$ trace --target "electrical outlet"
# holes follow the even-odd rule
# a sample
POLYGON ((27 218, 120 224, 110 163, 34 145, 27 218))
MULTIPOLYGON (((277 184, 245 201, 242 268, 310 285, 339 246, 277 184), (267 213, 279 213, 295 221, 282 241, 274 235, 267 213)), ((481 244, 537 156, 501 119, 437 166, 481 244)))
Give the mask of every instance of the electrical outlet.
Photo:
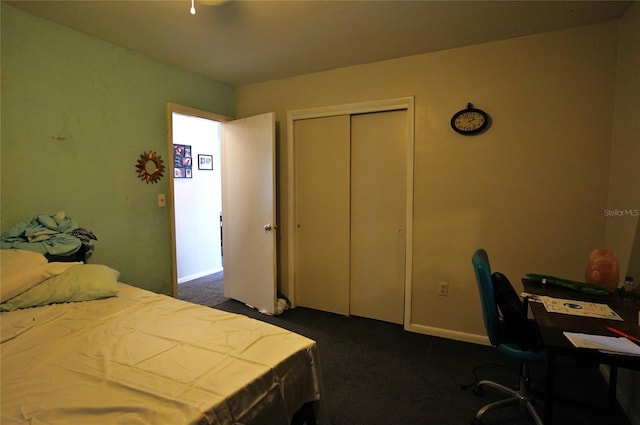
POLYGON ((440 282, 439 285, 439 290, 438 292, 439 296, 448 296, 448 283, 444 282, 440 282))

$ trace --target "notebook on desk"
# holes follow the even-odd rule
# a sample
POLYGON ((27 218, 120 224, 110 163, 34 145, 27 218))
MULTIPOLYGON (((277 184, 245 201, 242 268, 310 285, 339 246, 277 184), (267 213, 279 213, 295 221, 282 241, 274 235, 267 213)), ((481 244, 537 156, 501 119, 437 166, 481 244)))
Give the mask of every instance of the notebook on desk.
POLYGON ((595 335, 580 333, 564 332, 564 334, 567 338, 575 347, 580 348, 596 349, 602 352, 609 353, 622 354, 640 356, 640 347, 625 337, 616 337, 599 335, 595 335))

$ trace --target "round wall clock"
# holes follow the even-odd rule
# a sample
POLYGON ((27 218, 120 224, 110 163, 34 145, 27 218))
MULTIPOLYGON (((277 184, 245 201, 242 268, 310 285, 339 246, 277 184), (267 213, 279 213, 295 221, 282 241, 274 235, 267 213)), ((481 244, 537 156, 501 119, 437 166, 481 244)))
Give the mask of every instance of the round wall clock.
POLYGON ((451 127, 460 134, 465 135, 475 135, 485 130, 489 123, 489 117, 487 113, 479 109, 473 107, 472 103, 468 103, 467 108, 459 111, 454 114, 451 119, 451 127))

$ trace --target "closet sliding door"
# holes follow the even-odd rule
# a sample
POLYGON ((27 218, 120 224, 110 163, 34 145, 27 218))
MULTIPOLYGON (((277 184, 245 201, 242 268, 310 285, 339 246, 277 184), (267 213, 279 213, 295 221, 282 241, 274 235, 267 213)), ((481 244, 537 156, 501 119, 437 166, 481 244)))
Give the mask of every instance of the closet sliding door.
POLYGON ((294 126, 295 154, 295 259, 296 303, 301 306, 347 315, 356 315, 400 324, 404 322, 405 245, 407 154, 407 110, 396 110, 296 120, 294 126))
POLYGON ((296 299, 298 305, 345 315, 349 315, 349 248, 350 244, 349 221, 350 198, 350 115, 336 116, 295 121, 294 135, 296 144, 295 151, 295 250, 296 299))
POLYGON ((402 324, 404 316, 405 225, 406 215, 406 139, 407 129, 406 110, 353 115, 351 119, 351 235, 350 314, 365 317, 402 324))

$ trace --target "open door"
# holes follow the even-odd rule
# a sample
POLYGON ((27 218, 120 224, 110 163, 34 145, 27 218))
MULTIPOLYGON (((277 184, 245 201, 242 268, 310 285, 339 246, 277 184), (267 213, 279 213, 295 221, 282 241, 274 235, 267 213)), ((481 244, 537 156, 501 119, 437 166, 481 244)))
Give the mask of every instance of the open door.
POLYGON ((226 122, 222 130, 222 191, 224 266, 224 295, 245 303, 260 310, 273 314, 276 306, 277 274, 275 208, 276 197, 275 182, 275 113, 268 113, 263 115, 226 122))

